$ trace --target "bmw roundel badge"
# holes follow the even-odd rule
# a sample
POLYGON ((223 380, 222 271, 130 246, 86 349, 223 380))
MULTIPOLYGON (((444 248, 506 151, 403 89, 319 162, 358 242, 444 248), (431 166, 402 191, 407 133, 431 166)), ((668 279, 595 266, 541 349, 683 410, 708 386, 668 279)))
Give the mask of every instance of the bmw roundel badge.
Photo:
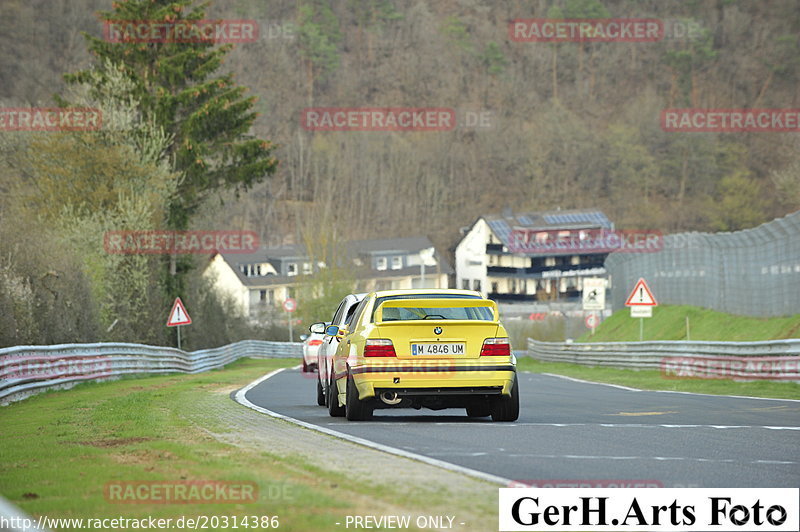
POLYGON ((434 328, 433 332, 437 335, 443 334, 442 333, 443 331, 441 327, 438 326, 434 328))

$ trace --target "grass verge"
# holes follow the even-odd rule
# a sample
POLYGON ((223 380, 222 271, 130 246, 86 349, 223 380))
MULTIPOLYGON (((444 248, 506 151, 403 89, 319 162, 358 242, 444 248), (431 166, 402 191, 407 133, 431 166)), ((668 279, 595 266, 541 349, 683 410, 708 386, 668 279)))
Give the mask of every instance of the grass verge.
POLYGON ((632 370, 601 367, 593 367, 567 363, 545 362, 524 356, 518 359, 518 368, 537 373, 551 373, 590 381, 621 385, 640 389, 676 391, 720 395, 735 395, 784 399, 800 399, 800 384, 791 382, 769 382, 765 381, 747 382, 740 382, 724 379, 667 379, 657 370, 632 370))
MULTIPOLYGON (((761 318, 734 315, 697 307, 682 305, 661 305, 654 308, 652 318, 644 318, 644 340, 687 340, 687 317, 689 326, 689 338, 694 341, 756 341, 795 338, 800 338, 800 314, 787 317, 761 318)), ((599 326, 593 335, 587 332, 577 340, 583 342, 639 341, 639 318, 630 318, 630 312, 627 308, 616 312, 599 326)))
MULTIPOLYGON (((424 512, 438 501, 425 498, 425 483, 415 486, 388 485, 370 475, 357 475, 344 463, 346 474, 321 466, 296 450, 305 445, 351 446, 353 453, 370 452, 386 456, 268 418, 233 403, 227 394, 269 371, 296 363, 292 360, 252 360, 248 358, 220 370, 194 375, 173 375, 84 384, 67 391, 44 393, 0 409, 0 493, 31 515, 64 518, 171 518, 209 516, 243 519, 248 516, 277 516, 280 530, 331 530, 348 515, 389 513, 417 508, 424 512), (110 485, 145 482, 166 484, 186 481, 219 481, 255 486, 256 502, 221 500, 205 503, 166 504, 154 500, 153 492, 135 492, 133 504, 110 500, 110 485), (273 428, 276 439, 263 438, 259 447, 250 444, 265 425, 273 428), (232 433, 227 419, 239 416, 251 424, 232 433), (224 439, 226 435, 245 444, 224 439)), ((446 498, 439 502, 458 512, 484 507, 484 500, 446 498)), ((490 493, 497 490, 487 485, 490 493)))

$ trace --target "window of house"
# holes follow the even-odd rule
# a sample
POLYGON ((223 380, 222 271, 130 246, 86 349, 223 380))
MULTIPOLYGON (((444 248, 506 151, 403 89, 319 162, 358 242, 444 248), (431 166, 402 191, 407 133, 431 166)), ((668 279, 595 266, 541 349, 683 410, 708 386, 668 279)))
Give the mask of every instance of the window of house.
POLYGON ((544 263, 545 267, 551 267, 556 265, 556 258, 554 257, 546 257, 544 263))
POLYGON ((571 257, 571 264, 574 265, 579 265, 581 261, 580 260, 580 256, 578 255, 576 255, 571 257))
POLYGON ((260 290, 260 301, 262 302, 266 302, 267 300, 267 291, 265 290, 260 290))
POLYGON ((470 280, 468 279, 463 279, 462 282, 462 288, 466 290, 469 290, 470 288, 470 280))
POLYGON ((480 279, 477 279, 473 280, 473 290, 478 291, 482 290, 481 289, 481 281, 480 279))
POLYGON ((287 266, 287 275, 289 276, 293 276, 297 275, 298 271, 296 263, 288 263, 287 266))
POLYGON ((376 269, 380 271, 386 270, 387 268, 387 258, 385 257, 378 257, 376 261, 376 269))
POLYGON ((311 264, 310 262, 304 262, 303 265, 303 274, 308 275, 312 273, 312 269, 311 264))
POLYGON ((267 291, 267 304, 270 305, 274 305, 275 298, 274 297, 274 290, 271 289, 267 291))
POLYGON ((497 293, 498 291, 498 284, 497 282, 493 282, 491 283, 492 293, 497 293))
POLYGON ((398 256, 393 256, 392 259, 391 265, 391 269, 395 270, 403 268, 402 267, 402 257, 398 256))

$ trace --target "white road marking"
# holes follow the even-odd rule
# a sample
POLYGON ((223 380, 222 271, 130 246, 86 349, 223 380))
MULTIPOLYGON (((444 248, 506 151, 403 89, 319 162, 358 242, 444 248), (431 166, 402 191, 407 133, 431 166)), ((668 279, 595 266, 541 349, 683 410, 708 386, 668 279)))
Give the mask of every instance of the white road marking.
MULTIPOLYGON (((510 485, 511 480, 436 459, 378 443, 299 420, 255 405, 246 398, 246 393, 256 386, 287 369, 281 368, 262 376, 236 392, 235 401, 242 405, 275 418, 283 420, 303 427, 312 430, 367 447, 395 455, 414 460, 455 472, 463 474, 495 484, 506 486, 510 485)), ((290 369, 296 369, 301 366, 297 366, 290 369)))
MULTIPOLYGON (((673 461, 712 463, 740 463, 759 464, 782 465, 793 465, 799 463, 794 461, 760 460, 745 461, 730 459, 717 459, 697 457, 698 458, 687 457, 655 456, 612 456, 578 455, 539 454, 527 453, 507 453, 508 457, 533 459, 558 460, 613 460, 617 461, 638 460, 650 460, 666 462, 673 461)), ((435 456, 477 456, 484 453, 465 452, 455 450, 451 452, 439 450, 428 454, 435 456)))
MULTIPOLYGON (((800 402, 800 399, 784 399, 746 396, 732 395, 725 395, 709 394, 681 391, 659 390, 645 390, 613 384, 585 380, 556 374, 546 373, 538 373, 540 375, 544 375, 581 383, 599 385, 621 389, 626 391, 660 393, 666 393, 715 397, 746 399, 773 401, 800 402)), ((532 375, 537 375, 537 373, 526 372, 532 375)))
POLYGON ((509 425, 503 424, 480 423, 458 422, 436 422, 435 425, 459 425, 473 427, 490 427, 494 429, 503 427, 518 426, 530 426, 553 427, 561 428, 566 427, 593 427, 616 428, 654 428, 703 429, 756 429, 800 431, 800 426, 755 426, 733 425, 712 425, 690 424, 622 424, 600 423, 551 423, 517 422, 509 425))
POLYGON ((620 389, 627 391, 632 391, 637 392, 642 390, 625 386, 607 383, 594 382, 556 374, 546 373, 541 373, 541 375, 547 375, 545 376, 555 377, 575 382, 583 383, 588 384, 596 384, 615 388, 620 389))

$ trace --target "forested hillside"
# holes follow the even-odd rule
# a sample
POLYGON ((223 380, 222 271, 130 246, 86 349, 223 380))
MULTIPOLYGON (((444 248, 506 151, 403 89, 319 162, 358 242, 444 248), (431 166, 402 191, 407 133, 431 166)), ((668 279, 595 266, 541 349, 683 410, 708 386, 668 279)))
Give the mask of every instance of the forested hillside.
MULTIPOLYGON (((452 244, 458 227, 470 223, 477 214, 510 207, 515 210, 598 206, 620 225, 669 230, 722 230, 748 227, 797 208, 800 147, 795 133, 666 133, 660 129, 659 112, 666 107, 789 108, 800 106, 800 11, 795 1, 646 1, 554 0, 504 2, 387 0, 333 2, 216 0, 210 6, 215 17, 258 19, 262 30, 259 42, 238 44, 226 65, 259 99, 256 133, 279 144, 280 171, 273 179, 209 214, 206 224, 254 228, 270 243, 293 237, 301 214, 317 209, 319 219, 359 238, 430 232, 440 244, 452 244), (309 132, 300 127, 300 111, 308 106, 353 107, 397 106, 444 107, 492 114, 492 128, 463 128, 441 132, 309 132), (662 42, 602 43, 534 43, 509 40, 508 21, 533 17, 631 17, 681 21, 691 32, 685 37, 666 35, 662 42)), ((0 86, 5 104, 48 103, 52 94, 62 89, 61 75, 87 63, 88 57, 77 29, 100 35, 102 27, 93 12, 111 3, 100 0, 6 0, 0 14, 12 32, 4 32, 0 86)))
MULTIPOLYGON (((250 134, 270 142, 278 164, 276 172, 248 189, 216 191, 191 220, 191 227, 202 229, 241 229, 258 231, 264 244, 300 242, 306 234, 324 231, 343 239, 428 234, 442 250, 453 247, 459 236, 458 230, 482 213, 580 207, 600 207, 620 227, 664 230, 733 230, 750 227, 800 208, 800 135, 796 133, 676 133, 663 131, 659 118, 664 108, 800 108, 800 8, 795 0, 545 0, 493 2, 470 0, 213 0, 209 17, 258 20, 260 39, 235 45, 221 67, 253 96, 258 114, 250 134), (439 107, 455 109, 460 125, 446 131, 311 131, 301 126, 302 111, 309 107, 439 107), (519 42, 508 37, 511 20, 533 18, 653 18, 663 21, 668 31, 658 42, 519 42), (488 123, 473 127, 463 120, 476 116, 489 117, 488 123)), ((0 4, 0 104, 4 107, 53 106, 55 94, 76 97, 62 76, 95 65, 81 31, 102 38, 103 26, 97 11, 113 9, 111 0, 3 0, 0 4)), ((23 146, 18 135, 3 136, 0 190, 9 195, 22 174, 32 184, 40 173, 73 175, 63 192, 94 198, 117 193, 102 180, 124 179, 122 170, 132 168, 126 156, 96 145, 46 138, 23 146), (48 154, 43 160, 20 163, 31 150, 48 154), (99 158, 83 168, 73 159, 91 155, 99 158)), ((57 186, 51 199, 0 227, 7 251, 22 229, 38 224, 61 235, 57 186)), ((136 159, 149 176, 138 188, 157 212, 181 183, 166 162, 136 159)), ((66 264, 76 259, 59 246, 49 246, 40 261, 66 264)), ((126 205, 125 220, 136 220, 136 205, 126 205)), ((86 240, 89 225, 70 228, 86 240)), ((49 283, 46 267, 40 273, 39 287, 49 283)), ((110 227, 95 220, 96 231, 110 227)), ((79 279, 68 285, 78 291, 79 279)), ((19 260, 36 262, 29 254, 19 260)))

